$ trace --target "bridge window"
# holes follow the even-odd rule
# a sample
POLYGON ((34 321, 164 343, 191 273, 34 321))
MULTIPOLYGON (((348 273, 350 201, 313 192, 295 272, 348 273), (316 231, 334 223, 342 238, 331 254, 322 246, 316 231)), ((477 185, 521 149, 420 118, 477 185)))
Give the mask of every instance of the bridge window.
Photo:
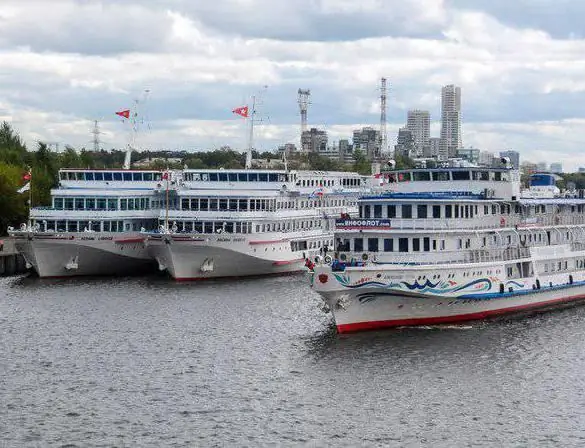
POLYGON ((54 198, 54 208, 58 210, 62 210, 63 208, 63 198, 54 198))
POLYGON ((184 210, 189 210, 190 208, 190 200, 187 198, 182 198, 181 201, 181 209, 184 210))
POLYGON ((228 177, 227 173, 219 173, 218 176, 218 178, 220 182, 224 182, 228 180, 228 177))
POLYGON ((123 175, 123 180, 126 181, 132 181, 132 173, 124 172, 123 175))
POLYGON ((361 238, 355 238, 354 241, 354 252, 362 252, 363 250, 363 239, 361 238))
POLYGON ((86 209, 91 210, 95 210, 95 199, 91 198, 87 198, 86 201, 86 209))
POLYGON ((452 174, 452 178, 454 181, 463 180, 470 180, 470 172, 468 171, 453 171, 452 174))
POLYGON ((76 198, 74 199, 75 203, 75 209, 78 210, 84 210, 85 208, 85 202, 84 198, 76 198))
POLYGON ((113 199, 111 198, 107 200, 108 204, 108 210, 117 210, 117 199, 113 199))
POLYGON ((143 180, 146 181, 153 181, 153 173, 143 173, 143 180))
POLYGON ((428 215, 427 205, 419 205, 421 204, 417 205, 417 218, 426 219, 428 215))
POLYGON ((379 248, 379 243, 378 238, 368 238, 368 251, 371 252, 378 252, 379 248))
POLYGON ((441 206, 439 205, 434 205, 433 208, 433 218, 441 218, 441 206))
POLYGON ((116 181, 122 181, 123 179, 122 173, 118 172, 114 172, 116 173, 113 173, 113 180, 116 181))
POLYGON ((388 238, 384 239, 384 251, 387 252, 393 252, 394 250, 393 239, 391 238, 388 238))
POLYGON ((387 208, 387 217, 390 218, 395 218, 396 216, 396 206, 394 205, 388 205, 387 208))
POLYGON ((448 181, 450 180, 449 171, 438 171, 432 173, 433 175, 433 180, 436 181, 448 181))
POLYGON ((268 180, 268 174, 266 173, 261 173, 258 175, 259 181, 263 182, 267 182, 268 180))
POLYGON ((402 207, 402 218, 405 219, 411 219, 412 217, 412 205, 410 204, 403 204, 402 207))
POLYGON ((102 172, 95 172, 94 175, 95 181, 102 181, 104 180, 102 172))
POLYGON ((72 198, 65 198, 64 201, 64 206, 65 210, 73 210, 74 208, 74 199, 72 198))
POLYGON ((213 182, 217 182, 218 180, 218 173, 209 173, 208 176, 209 181, 213 182))
POLYGON ((238 179, 240 182, 244 182, 248 181, 248 177, 247 173, 238 173, 238 179))
POLYGON ((363 208, 363 217, 366 218, 370 218, 370 205, 365 205, 363 208))
POLYGON ((93 181, 94 179, 94 173, 92 172, 86 172, 85 175, 85 180, 88 181, 93 181))
POLYGON ((228 178, 230 182, 237 182, 238 180, 238 174, 236 173, 228 173, 228 178))

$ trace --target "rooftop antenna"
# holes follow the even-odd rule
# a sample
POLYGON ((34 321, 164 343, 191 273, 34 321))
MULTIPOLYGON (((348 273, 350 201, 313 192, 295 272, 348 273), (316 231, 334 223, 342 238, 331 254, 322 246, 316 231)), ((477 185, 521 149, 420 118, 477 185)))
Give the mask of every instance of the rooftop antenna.
POLYGON ((147 89, 144 89, 142 99, 135 99, 133 106, 130 111, 130 116, 129 116, 131 127, 130 141, 127 146, 124 163, 123 169, 129 170, 131 166, 131 153, 135 148, 136 138, 140 125, 144 123, 142 117, 139 118, 139 107, 146 102, 148 96, 151 90, 147 89))
POLYGON ((303 143, 302 138, 303 134, 307 129, 307 115, 308 107, 310 103, 310 89, 302 89, 298 88, 298 103, 300 111, 301 119, 301 126, 300 149, 302 152, 303 148, 303 143))
POLYGON ((99 122, 98 120, 94 120, 94 124, 93 128, 91 132, 93 136, 92 142, 93 144, 93 151, 95 152, 99 152, 101 144, 99 135, 100 136, 101 132, 99 128, 99 122))
POLYGON ((380 108, 380 150, 382 156, 387 154, 387 115, 386 117, 387 109, 387 81, 385 77, 381 77, 380 108))

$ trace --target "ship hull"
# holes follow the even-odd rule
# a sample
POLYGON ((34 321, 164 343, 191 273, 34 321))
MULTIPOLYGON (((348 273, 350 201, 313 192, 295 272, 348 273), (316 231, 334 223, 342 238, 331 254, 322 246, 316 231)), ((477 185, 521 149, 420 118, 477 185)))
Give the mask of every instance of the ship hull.
POLYGON ((150 256, 157 261, 160 270, 166 270, 172 278, 178 281, 196 281, 217 278, 226 278, 279 275, 292 274, 306 271, 303 254, 291 251, 289 242, 280 242, 252 245, 247 240, 239 241, 218 241, 217 239, 162 236, 156 239, 148 239, 147 244, 150 256))
POLYGON ((462 288, 456 293, 419 292, 427 287, 409 282, 409 288, 397 289, 387 287, 352 284, 344 286, 335 281, 335 274, 328 270, 316 270, 312 280, 314 286, 331 310, 339 333, 347 333, 396 327, 451 324, 495 318, 542 311, 579 304, 585 301, 585 279, 583 273, 575 273, 571 275, 557 275, 537 280, 533 278, 515 279, 514 286, 501 290, 498 282, 491 282, 489 289, 484 279, 468 280, 469 288, 463 283, 455 288, 462 288), (473 290, 479 286, 485 290, 473 290), (334 284, 328 287, 329 282, 334 284))
POLYGON ((149 256, 142 238, 135 236, 126 237, 106 235, 85 236, 81 234, 69 235, 50 236, 44 235, 27 235, 18 237, 15 241, 15 247, 23 256, 27 262, 41 278, 56 278, 80 276, 98 276, 107 275, 111 276, 130 275, 152 272, 156 272, 156 263, 149 256))

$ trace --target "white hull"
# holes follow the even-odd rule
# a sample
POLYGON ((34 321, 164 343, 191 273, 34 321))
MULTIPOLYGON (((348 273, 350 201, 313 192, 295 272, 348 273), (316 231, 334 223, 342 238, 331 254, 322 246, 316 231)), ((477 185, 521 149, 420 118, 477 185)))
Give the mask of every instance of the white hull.
POLYGON ((179 281, 198 280, 227 277, 262 276, 286 274, 306 271, 303 255, 314 256, 319 250, 310 250, 293 252, 288 240, 252 243, 247 239, 239 236, 228 237, 208 236, 196 236, 164 235, 158 238, 149 238, 147 244, 150 256, 158 262, 160 270, 166 270, 175 279, 179 281))
POLYGON ((155 269, 155 263, 149 256, 142 238, 138 235, 97 233, 93 234, 84 233, 60 234, 56 235, 44 234, 23 233, 16 236, 15 247, 24 257, 28 265, 32 266, 40 278, 83 276, 112 275, 125 275, 151 271, 155 269))
POLYGON ((538 278, 527 278, 508 281, 496 277, 455 279, 452 288, 446 288, 444 293, 438 291, 444 283, 430 280, 431 285, 422 280, 415 288, 416 280, 383 285, 385 279, 379 280, 378 272, 332 272, 330 268, 320 266, 315 269, 312 280, 313 287, 320 293, 332 311, 338 331, 342 333, 402 326, 431 325, 477 320, 562 306, 585 300, 585 275, 582 271, 569 274, 560 274, 538 278), (500 283, 505 285, 504 292, 500 291, 500 283))

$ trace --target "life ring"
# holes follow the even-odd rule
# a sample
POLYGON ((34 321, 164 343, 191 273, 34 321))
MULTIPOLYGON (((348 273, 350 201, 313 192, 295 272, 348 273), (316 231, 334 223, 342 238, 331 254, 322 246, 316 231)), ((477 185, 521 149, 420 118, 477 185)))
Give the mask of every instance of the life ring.
POLYGON ((324 258, 324 262, 327 264, 330 264, 332 261, 332 257, 330 255, 326 255, 324 258))
POLYGON ((363 253, 362 258, 363 261, 367 261, 368 259, 368 255, 367 253, 363 253))
POLYGON ((500 226, 503 227, 506 225, 506 221, 504 217, 501 217, 500 220, 500 226))

